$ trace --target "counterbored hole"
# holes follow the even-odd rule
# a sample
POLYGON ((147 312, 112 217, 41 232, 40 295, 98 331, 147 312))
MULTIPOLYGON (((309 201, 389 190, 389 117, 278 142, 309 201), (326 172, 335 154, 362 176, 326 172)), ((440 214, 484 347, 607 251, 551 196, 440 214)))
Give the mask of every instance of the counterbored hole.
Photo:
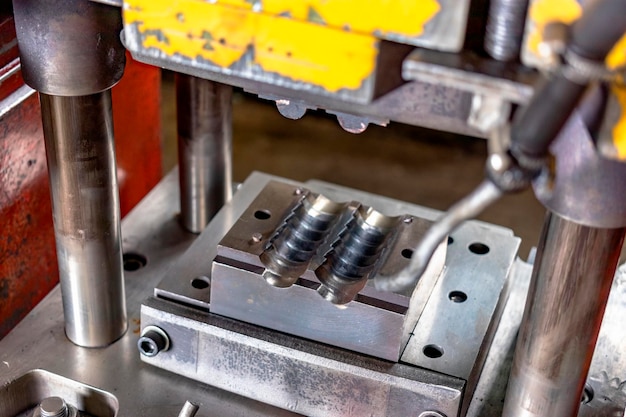
POLYGON ((138 270, 146 266, 147 262, 146 257, 140 254, 134 253, 123 253, 123 269, 130 272, 138 270))
POLYGON ((267 210, 257 210, 256 212, 255 210, 254 217, 257 219, 262 220, 266 220, 270 218, 271 217, 271 213, 267 210))
POLYGON ((411 249, 403 249, 401 252, 401 254, 404 258, 409 259, 411 258, 413 254, 413 250, 411 249))
POLYGON ((466 301, 467 299, 467 294, 461 291, 453 291, 448 294, 450 300, 456 303, 462 303, 466 301))
POLYGON ((469 250, 473 253, 479 255, 483 255, 487 254, 490 250, 489 246, 479 242, 476 242, 469 245, 469 250))
POLYGON ((448 236, 447 243, 449 245, 450 245, 454 243, 454 239, 450 236, 448 236))
POLYGON ((199 276, 195 278, 191 281, 192 288, 193 287, 197 289, 204 289, 208 288, 210 284, 210 280, 208 277, 204 276, 199 276))
POLYGON ((444 353, 443 349, 439 346, 433 344, 429 344, 424 347, 423 350, 424 355, 430 358, 440 358, 444 353))

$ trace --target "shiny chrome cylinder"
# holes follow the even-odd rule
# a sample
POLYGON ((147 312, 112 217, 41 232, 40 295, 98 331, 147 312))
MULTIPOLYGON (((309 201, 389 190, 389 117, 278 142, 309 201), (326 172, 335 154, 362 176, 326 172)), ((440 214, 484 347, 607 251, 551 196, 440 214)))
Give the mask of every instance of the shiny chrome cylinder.
POLYGON ((503 417, 577 416, 588 372, 624 237, 625 229, 600 229, 577 224, 552 213, 548 217, 543 231, 535 264, 524 315, 519 334, 505 401, 503 417))
POLYGON ((17 36, 20 52, 22 74, 26 84, 39 91, 50 95, 69 96, 87 95, 106 90, 114 85, 122 77, 125 63, 125 50, 120 39, 122 24, 121 9, 115 7, 84 0, 13 0, 17 36))
POLYGON ((526 19, 528 4, 528 0, 491 0, 486 30, 484 47, 488 54, 493 58, 500 61, 512 61, 517 59, 519 55, 522 43, 526 19))
POLYGON ((100 93, 76 97, 63 97, 40 94, 42 116, 53 207, 53 216, 67 337, 75 344, 86 347, 101 347, 112 343, 125 333, 127 326, 120 232, 120 212, 114 148, 110 89, 100 93))
POLYGON ((176 74, 176 81, 179 173, 181 200, 181 219, 184 227, 195 234, 201 232, 216 213, 232 196, 232 87, 211 81, 183 74, 176 74))

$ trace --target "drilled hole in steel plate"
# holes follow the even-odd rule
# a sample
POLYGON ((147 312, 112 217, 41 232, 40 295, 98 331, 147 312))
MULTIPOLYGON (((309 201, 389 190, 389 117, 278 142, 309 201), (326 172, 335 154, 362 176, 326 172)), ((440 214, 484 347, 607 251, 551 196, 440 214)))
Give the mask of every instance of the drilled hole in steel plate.
POLYGON ((461 291, 451 291, 448 295, 449 299, 454 302, 457 303, 462 303, 466 301, 467 299, 467 294, 461 291))
POLYGON ((581 398, 581 404, 587 404, 591 402, 593 400, 594 396, 594 391, 592 387, 588 384, 586 384, 581 398))
POLYGON ((447 240, 447 244, 450 245, 454 243, 454 239, 450 236, 448 236, 447 240))
POLYGON ((442 357, 444 353, 443 349, 439 346, 432 344, 430 344, 423 347, 423 354, 428 357, 433 359, 442 357))
POLYGON ((479 255, 483 255, 487 254, 490 250, 489 246, 479 242, 475 242, 475 243, 470 244, 468 248, 473 253, 479 255))
POLYGON ((123 253, 123 269, 130 272, 138 270, 146 266, 147 262, 146 257, 140 254, 134 253, 123 253))
POLYGON ((401 254, 404 258, 409 259, 411 258, 413 254, 413 250, 411 249, 403 249, 401 252, 401 254))
POLYGON ((191 281, 191 283, 192 287, 198 289, 204 289, 208 288, 210 284, 210 280, 208 277, 204 276, 199 276, 195 278, 191 281))
POLYGON ((257 219, 262 220, 266 220, 270 218, 271 216, 271 212, 267 210, 257 210, 256 212, 255 210, 254 217, 257 219))

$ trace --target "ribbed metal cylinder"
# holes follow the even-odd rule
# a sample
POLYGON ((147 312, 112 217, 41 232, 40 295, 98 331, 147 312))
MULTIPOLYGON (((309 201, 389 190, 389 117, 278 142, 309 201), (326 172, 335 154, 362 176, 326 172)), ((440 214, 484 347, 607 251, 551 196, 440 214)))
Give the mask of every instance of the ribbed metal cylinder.
POLYGON ((63 97, 40 94, 43 124, 53 208, 53 217, 67 337, 75 344, 86 347, 99 347, 108 345, 123 335, 127 327, 120 230, 120 211, 114 147, 110 89, 100 93, 77 97, 63 97))
POLYGON ((495 59, 502 61, 512 61, 517 59, 519 55, 522 43, 528 6, 528 0, 491 0, 486 30, 484 47, 488 54, 495 59))
POLYGON ((576 416, 578 411, 592 357, 617 264, 626 229, 602 229, 589 227, 574 223, 554 214, 550 214, 544 227, 535 264, 524 315, 518 338, 502 416, 512 417, 576 416))
POLYGON ((216 213, 232 196, 232 87, 211 81, 183 74, 176 74, 178 149, 180 189, 181 193, 181 218, 183 226, 188 230, 195 233, 201 232, 216 213))

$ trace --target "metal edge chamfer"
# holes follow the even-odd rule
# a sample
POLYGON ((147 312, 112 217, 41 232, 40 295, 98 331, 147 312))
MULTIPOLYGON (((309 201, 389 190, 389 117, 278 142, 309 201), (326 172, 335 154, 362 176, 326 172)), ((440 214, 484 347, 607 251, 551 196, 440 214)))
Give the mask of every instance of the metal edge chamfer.
POLYGON ((144 328, 139 339, 138 338, 137 347, 142 355, 148 357, 153 357, 163 351, 167 351, 170 346, 170 339, 166 332, 156 326, 151 325, 144 328))
POLYGON ((281 288, 287 288, 294 284, 297 280, 306 270, 319 248, 326 239, 348 204, 335 202, 320 194, 307 193, 300 202, 287 216, 272 238, 269 247, 259 256, 266 268, 262 275, 269 284, 281 288))

